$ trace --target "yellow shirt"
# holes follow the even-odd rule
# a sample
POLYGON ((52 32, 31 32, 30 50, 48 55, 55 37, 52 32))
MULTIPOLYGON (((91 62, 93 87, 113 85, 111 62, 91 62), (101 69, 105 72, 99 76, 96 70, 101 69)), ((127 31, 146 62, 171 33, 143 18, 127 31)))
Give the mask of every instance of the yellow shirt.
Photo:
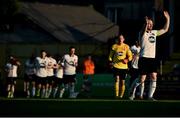
POLYGON ((123 63, 124 58, 125 59, 129 59, 127 60, 130 61, 132 60, 132 53, 128 45, 124 43, 120 45, 116 44, 115 43, 112 47, 112 51, 111 49, 109 56, 109 61, 112 61, 113 63, 113 67, 120 69, 128 69, 128 64, 126 63, 127 64, 123 63))

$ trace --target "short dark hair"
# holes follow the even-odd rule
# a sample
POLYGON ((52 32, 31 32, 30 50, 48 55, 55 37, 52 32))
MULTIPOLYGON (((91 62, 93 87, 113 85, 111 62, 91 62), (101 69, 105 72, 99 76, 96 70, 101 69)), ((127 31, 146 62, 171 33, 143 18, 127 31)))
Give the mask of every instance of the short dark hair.
POLYGON ((74 48, 75 50, 75 47, 74 46, 70 46, 69 49, 70 50, 74 48))
POLYGON ((47 52, 44 50, 39 51, 42 53, 43 52, 47 52))

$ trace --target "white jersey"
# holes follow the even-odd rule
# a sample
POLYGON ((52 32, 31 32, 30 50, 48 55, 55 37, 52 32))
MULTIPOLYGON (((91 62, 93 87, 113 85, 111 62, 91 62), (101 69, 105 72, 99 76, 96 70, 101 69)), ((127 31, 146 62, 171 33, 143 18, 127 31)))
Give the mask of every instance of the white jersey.
POLYGON ((134 44, 131 48, 132 54, 133 54, 133 58, 131 64, 132 67, 136 69, 138 69, 138 64, 139 58, 140 48, 141 50, 140 46, 138 47, 135 45, 134 44))
POLYGON ((32 75, 36 73, 35 61, 31 63, 30 59, 28 59, 25 63, 25 73, 28 75, 32 75))
POLYGON ((37 57, 36 60, 36 75, 39 77, 47 77, 47 67, 48 61, 47 57, 44 59, 40 58, 42 57, 37 57))
POLYGON ((55 77, 62 79, 63 77, 63 69, 62 64, 59 60, 58 65, 61 66, 56 69, 55 77))
POLYGON ((71 56, 69 54, 65 54, 63 57, 64 69, 64 74, 67 75, 71 75, 76 74, 76 68, 78 61, 78 56, 75 55, 71 56))
POLYGON ((17 70, 18 66, 16 65, 10 64, 12 63, 7 63, 5 67, 7 72, 7 77, 17 77, 17 70))
POLYGON ((145 32, 145 33, 142 38, 141 41, 141 45, 140 48, 141 46, 140 57, 155 58, 156 52, 156 42, 157 30, 153 30, 150 32, 145 32))
POLYGON ((58 64, 57 63, 56 60, 54 58, 50 57, 49 56, 48 61, 47 72, 47 76, 54 76, 54 67, 53 69, 54 65, 58 64))

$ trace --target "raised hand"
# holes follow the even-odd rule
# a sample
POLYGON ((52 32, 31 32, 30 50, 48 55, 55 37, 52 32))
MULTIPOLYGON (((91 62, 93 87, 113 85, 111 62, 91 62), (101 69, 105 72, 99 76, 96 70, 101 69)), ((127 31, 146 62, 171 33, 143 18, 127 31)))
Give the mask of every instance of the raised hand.
POLYGON ((149 18, 146 16, 145 15, 145 19, 146 25, 148 22, 149 18))
POLYGON ((169 13, 166 11, 164 11, 164 15, 168 20, 170 18, 169 13))

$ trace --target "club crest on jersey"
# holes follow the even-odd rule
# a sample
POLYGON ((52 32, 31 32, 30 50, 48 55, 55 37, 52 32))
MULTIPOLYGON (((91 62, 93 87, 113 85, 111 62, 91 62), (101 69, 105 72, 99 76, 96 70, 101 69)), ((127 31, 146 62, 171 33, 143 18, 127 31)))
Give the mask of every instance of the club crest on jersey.
POLYGON ((154 43, 155 41, 155 36, 149 36, 149 38, 148 39, 150 43, 154 43))

